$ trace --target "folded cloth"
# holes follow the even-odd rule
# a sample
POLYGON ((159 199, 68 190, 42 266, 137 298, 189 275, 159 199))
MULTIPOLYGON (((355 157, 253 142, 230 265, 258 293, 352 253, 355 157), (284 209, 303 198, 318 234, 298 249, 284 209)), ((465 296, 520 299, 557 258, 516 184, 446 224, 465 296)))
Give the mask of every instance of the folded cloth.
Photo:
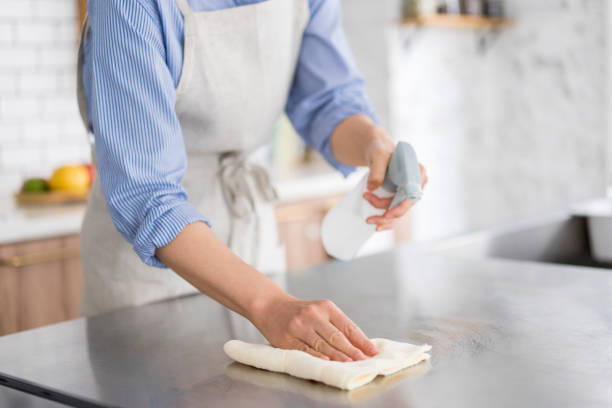
POLYGON ((377 355, 362 361, 348 362, 326 361, 301 351, 277 349, 269 345, 247 343, 237 340, 228 341, 224 346, 225 353, 234 360, 243 364, 270 371, 286 373, 299 378, 321 382, 341 389, 350 390, 360 387, 370 382, 379 375, 389 375, 429 359, 427 351, 431 350, 431 346, 427 345, 420 346, 383 339, 371 339, 379 351, 377 355))
POLYGON ((300 395, 316 401, 323 402, 325 406, 335 405, 352 405, 364 403, 391 389, 400 381, 417 378, 425 374, 431 369, 430 361, 424 361, 416 365, 402 370, 394 374, 386 376, 379 376, 374 380, 363 386, 352 390, 345 390, 329 386, 320 382, 308 381, 282 373, 273 372, 259 369, 235 362, 226 366, 225 372, 227 376, 234 380, 245 382, 256 386, 278 391, 300 395))

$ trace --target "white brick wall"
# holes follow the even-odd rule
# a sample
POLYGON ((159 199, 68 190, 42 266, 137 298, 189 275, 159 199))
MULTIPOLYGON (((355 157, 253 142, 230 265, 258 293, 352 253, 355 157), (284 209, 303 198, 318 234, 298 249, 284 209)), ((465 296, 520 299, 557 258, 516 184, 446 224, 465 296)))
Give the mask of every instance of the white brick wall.
POLYGON ((77 8, 74 0, 52 0, 40 1, 33 1, 34 16, 38 18, 47 19, 47 18, 60 19, 77 19, 77 8))
POLYGON ((10 76, 16 74, 21 70, 34 69, 40 59, 40 51, 35 49, 16 48, 13 44, 2 45, 0 49, 0 69, 3 76, 1 82, 13 80, 14 79, 10 76))
POLYGON ((75 66, 78 31, 76 0, 1 0, 0 5, 0 192, 11 191, 18 188, 23 178, 37 176, 47 177, 58 165, 89 161, 89 151, 84 130, 79 117, 75 96, 75 66))
POLYGON ((16 31, 14 44, 18 47, 28 45, 53 44, 56 39, 59 27, 54 23, 52 19, 32 19, 31 21, 21 20, 15 27, 15 31, 16 31))
POLYGON ((0 18, 27 18, 32 16, 33 6, 33 1, 29 0, 3 0, 2 7, 0 7, 0 18))
POLYGON ((4 22, 6 23, 0 23, 0 45, 8 45, 12 43, 13 41, 13 35, 14 29, 12 24, 8 23, 4 22))

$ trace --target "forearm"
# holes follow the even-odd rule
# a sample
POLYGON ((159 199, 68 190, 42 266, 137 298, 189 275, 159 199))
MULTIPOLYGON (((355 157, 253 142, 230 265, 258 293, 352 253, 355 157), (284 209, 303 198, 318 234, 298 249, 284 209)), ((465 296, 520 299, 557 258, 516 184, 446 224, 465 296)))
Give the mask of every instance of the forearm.
POLYGON ((270 279, 244 262, 216 237, 209 227, 202 223, 193 223, 184 228, 167 246, 157 249, 156 255, 160 260, 203 293, 218 301, 225 306, 253 321, 256 317, 257 311, 265 308, 266 304, 279 299, 292 298, 270 279))
POLYGON ((375 147, 384 149, 390 151, 394 151, 395 145, 384 129, 377 125, 367 115, 353 115, 341 122, 335 129, 331 137, 331 144, 332 150, 337 160, 344 164, 352 166, 368 166, 371 162, 371 154, 375 147))
POLYGON ((250 320, 273 345, 280 348, 301 350, 317 357, 339 361, 361 360, 377 353, 376 347, 372 344, 361 330, 332 303, 328 301, 301 301, 287 294, 270 279, 245 263, 220 241, 204 223, 192 223, 183 229, 167 246, 157 249, 156 255, 159 259, 202 292, 250 320))

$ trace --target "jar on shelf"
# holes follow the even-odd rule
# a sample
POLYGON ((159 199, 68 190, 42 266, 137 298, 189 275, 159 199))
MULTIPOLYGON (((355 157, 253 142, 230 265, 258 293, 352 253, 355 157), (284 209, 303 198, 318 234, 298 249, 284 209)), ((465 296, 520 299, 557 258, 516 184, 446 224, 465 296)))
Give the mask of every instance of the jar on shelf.
POLYGON ((446 12, 449 14, 463 14, 465 9, 464 4, 464 0, 445 0, 446 12))
POLYGON ((419 14, 419 5, 420 1, 418 0, 403 0, 402 3, 402 16, 405 18, 413 18, 418 16, 419 14))
POLYGON ((484 0, 484 11, 487 16, 494 18, 501 18, 505 16, 504 4, 504 0, 484 0))
POLYGON ((484 4, 483 0, 464 0, 465 2, 465 14, 471 15, 482 16, 485 14, 484 11, 484 4))
POLYGON ((438 0, 420 0, 419 5, 419 14, 422 15, 426 16, 433 15, 437 14, 439 5, 440 5, 440 1, 438 0))

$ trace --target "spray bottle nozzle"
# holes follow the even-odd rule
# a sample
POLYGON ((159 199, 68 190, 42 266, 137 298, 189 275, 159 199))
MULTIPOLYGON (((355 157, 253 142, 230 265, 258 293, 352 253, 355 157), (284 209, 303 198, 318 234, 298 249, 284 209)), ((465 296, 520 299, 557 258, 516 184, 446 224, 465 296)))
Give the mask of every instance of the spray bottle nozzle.
POLYGON ((421 186, 422 183, 420 170, 415 150, 408 142, 399 142, 390 159, 383 185, 384 190, 395 193, 394 198, 389 208, 394 208, 406 199, 415 202, 421 199, 423 194, 421 186))

